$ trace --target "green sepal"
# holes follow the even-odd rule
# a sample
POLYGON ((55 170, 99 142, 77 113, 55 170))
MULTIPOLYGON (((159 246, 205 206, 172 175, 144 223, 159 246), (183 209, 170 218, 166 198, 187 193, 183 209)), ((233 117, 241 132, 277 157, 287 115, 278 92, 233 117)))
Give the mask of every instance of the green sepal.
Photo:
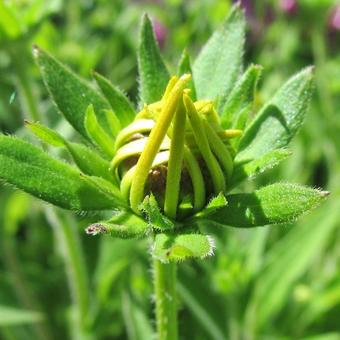
POLYGON ((219 99, 219 104, 218 111, 221 111, 227 97, 234 86, 241 71, 244 47, 246 22, 240 4, 236 4, 231 8, 227 17, 222 27, 215 32, 203 48, 196 60, 193 66, 193 76, 196 88, 197 99, 207 99, 212 100, 219 99))
POLYGON ((109 162, 103 158, 90 148, 82 144, 78 143, 69 142, 64 139, 60 134, 53 130, 39 123, 26 121, 26 126, 41 140, 46 143, 56 147, 64 147, 67 149, 78 168, 85 174, 92 176, 92 175, 102 177, 110 181, 113 181, 113 176, 109 170, 109 162))
POLYGON ((94 236, 100 234, 107 234, 116 237, 125 239, 138 237, 139 238, 147 236, 151 229, 145 221, 129 211, 122 211, 117 213, 109 220, 95 223, 86 228, 86 233, 94 236))
POLYGON ((183 234, 159 233, 155 237, 152 253, 153 257, 162 262, 166 263, 171 261, 178 262, 193 258, 197 258, 202 259, 213 255, 215 246, 213 238, 211 236, 199 234, 183 234))
POLYGON ((291 150, 285 149, 276 149, 278 150, 273 150, 265 154, 259 158, 253 160, 249 162, 242 163, 235 163, 233 174, 229 184, 230 189, 240 184, 243 180, 255 178, 258 175, 278 165, 282 161, 292 154, 291 150))
POLYGON ((215 212, 219 209, 226 206, 228 203, 228 202, 224 194, 223 193, 219 193, 218 195, 212 198, 211 199, 206 206, 202 211, 196 214, 196 216, 204 216, 206 217, 215 212))
MULTIPOLYGON (((78 132, 87 139, 89 139, 83 124, 87 107, 92 104, 97 115, 98 120, 102 126, 106 127, 107 125, 104 109, 110 109, 109 103, 85 81, 80 78, 64 65, 39 47, 35 46, 33 52, 35 58, 40 69, 41 74, 45 84, 52 98, 58 109, 78 132)), ((106 132, 110 133, 107 128, 106 132)))
POLYGON ((140 211, 144 213, 146 215, 149 225, 153 228, 160 230, 172 229, 175 227, 174 222, 164 215, 161 212, 156 199, 154 195, 151 192, 151 194, 145 197, 143 201, 140 205, 139 207, 140 211))
POLYGON ((92 142, 96 145, 110 158, 112 158, 114 154, 114 145, 115 141, 106 133, 98 121, 92 104, 90 104, 86 110, 84 125, 88 136, 92 142))
MULTIPOLYGON (((272 224, 290 223, 296 220, 300 216, 308 212, 316 207, 328 196, 328 192, 318 190, 299 185, 284 183, 276 183, 262 188, 252 193, 227 195, 228 205, 209 215, 205 221, 214 225, 221 226, 229 226, 241 228, 245 228, 261 226, 272 224)), ((193 220, 199 221, 198 217, 193 220)))
POLYGON ((118 197, 105 195, 94 186, 85 181, 86 175, 81 176, 79 172, 70 166, 49 156, 43 151, 36 147, 22 140, 12 137, 0 135, 0 178, 12 185, 41 199, 66 209, 77 210, 100 210, 111 209, 116 206, 120 206, 121 202, 118 197))
MULTIPOLYGON (((180 76, 184 74, 193 74, 192 70, 190 58, 188 51, 185 49, 182 54, 178 65, 178 69, 177 73, 179 77, 180 76)), ((187 85, 187 88, 191 90, 190 91, 189 95, 193 101, 196 101, 197 99, 195 86, 193 77, 191 78, 187 85)))
POLYGON ((160 100, 164 92, 170 77, 167 69, 160 53, 159 47, 156 41, 151 21, 146 14, 143 16, 140 34, 140 39, 138 51, 138 64, 140 80, 140 96, 143 103, 149 104, 160 100))
POLYGON ((236 161, 250 160, 255 159, 274 149, 285 147, 291 140, 302 125, 308 106, 313 87, 313 68, 310 66, 288 80, 276 93, 272 99, 264 106, 247 128, 239 144, 239 153, 236 158, 236 161))
MULTIPOLYGON (((240 117, 243 113, 246 108, 247 110, 248 116, 251 111, 257 84, 262 71, 262 67, 258 65, 251 65, 242 76, 237 83, 230 94, 223 109, 221 116, 221 124, 225 129, 230 128, 235 128, 243 130, 245 126, 240 124, 240 117)), ((243 118, 241 123, 245 124, 246 120, 243 118)))
POLYGON ((107 79, 98 73, 94 72, 94 77, 103 94, 111 105, 112 109, 116 115, 119 120, 122 128, 128 125, 133 121, 136 114, 133 105, 124 93, 115 86, 107 79))

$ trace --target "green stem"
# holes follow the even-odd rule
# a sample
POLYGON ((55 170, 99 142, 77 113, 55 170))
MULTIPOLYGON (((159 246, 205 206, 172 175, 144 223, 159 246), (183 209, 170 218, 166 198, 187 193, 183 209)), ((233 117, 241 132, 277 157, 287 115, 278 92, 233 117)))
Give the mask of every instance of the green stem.
POLYGON ((178 340, 177 310, 176 285, 176 263, 163 263, 158 260, 154 260, 154 284, 156 304, 156 312, 157 334, 157 340, 178 340))

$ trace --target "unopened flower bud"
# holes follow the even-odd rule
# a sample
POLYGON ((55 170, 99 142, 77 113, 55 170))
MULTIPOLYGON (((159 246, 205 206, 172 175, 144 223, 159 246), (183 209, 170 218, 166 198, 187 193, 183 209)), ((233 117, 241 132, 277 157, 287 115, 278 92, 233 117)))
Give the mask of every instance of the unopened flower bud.
POLYGON ((211 197, 225 192, 233 169, 233 161, 234 151, 228 139, 241 135, 239 130, 224 130, 220 124, 219 117, 211 101, 193 101, 190 97, 190 90, 186 88, 191 77, 187 74, 180 77, 172 77, 160 101, 146 106, 140 111, 133 122, 119 133, 115 144, 116 153, 110 165, 116 179, 120 182, 121 193, 136 213, 140 213, 139 206, 147 195, 153 194, 157 200, 159 206, 167 216, 175 219, 185 215, 194 213, 202 209, 211 197))

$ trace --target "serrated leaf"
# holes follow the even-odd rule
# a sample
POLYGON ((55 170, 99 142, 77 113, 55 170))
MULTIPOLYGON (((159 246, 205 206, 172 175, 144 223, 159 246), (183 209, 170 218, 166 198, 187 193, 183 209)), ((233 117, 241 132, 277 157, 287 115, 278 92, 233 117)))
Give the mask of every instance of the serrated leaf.
POLYGON ((287 149, 276 149, 278 150, 273 150, 265 154, 259 158, 245 163, 236 163, 234 169, 232 177, 230 181, 229 187, 230 189, 236 186, 244 180, 248 178, 248 179, 252 179, 258 175, 278 165, 282 161, 291 155, 291 151, 287 149))
POLYGON ((133 120, 136 114, 132 104, 129 99, 125 96, 123 92, 116 87, 110 83, 110 81, 97 73, 94 73, 94 77, 103 94, 111 105, 112 109, 118 118, 121 124, 121 127, 124 127, 130 124, 133 120))
POLYGON ((218 110, 222 108, 228 95, 233 87, 241 70, 245 36, 245 27, 246 25, 244 15, 239 4, 235 4, 231 9, 222 27, 214 33, 202 50, 196 60, 193 67, 193 76, 196 88, 197 98, 214 100, 217 96, 220 100, 218 110))
POLYGON ((157 234, 155 238, 154 243, 152 254, 155 258, 165 263, 171 261, 178 262, 183 261, 187 259, 194 258, 204 258, 213 255, 215 244, 214 246, 214 241, 211 237, 207 235, 197 234, 177 234, 177 235, 168 233, 168 234, 163 233, 161 234, 157 234))
POLYGON ((120 211, 110 219, 111 220, 98 222, 91 225, 86 229, 86 233, 90 235, 107 234, 111 235, 113 237, 123 238, 124 239, 129 238, 142 237, 146 236, 150 229, 145 221, 129 211, 120 211))
POLYGON ((138 52, 138 65, 140 81, 140 93, 141 99, 144 103, 149 104, 160 100, 164 92, 170 77, 167 69, 160 53, 159 47, 156 41, 151 21, 147 15, 144 15, 142 22, 138 52))
MULTIPOLYGON (((37 47, 34 47, 33 53, 38 65, 45 84, 52 98, 58 109, 78 132, 88 140, 88 137, 83 124, 87 107, 92 104, 97 115, 98 120, 103 127, 107 126, 106 118, 103 110, 110 109, 109 103, 86 82, 75 74, 60 62, 43 50, 37 47)), ((105 132, 109 132, 108 128, 105 132)))
POLYGON ((172 229, 174 228, 174 224, 171 220, 161 213, 161 212, 156 199, 152 193, 148 196, 146 196, 142 203, 139 207, 140 211, 144 212, 146 214, 148 223, 154 228, 162 230, 167 229, 172 229))
POLYGON ((235 159, 239 161, 257 158, 274 149, 285 147, 291 140, 302 125, 312 91, 313 85, 313 69, 309 67, 288 80, 277 92, 271 100, 264 106, 251 123, 246 130, 240 142, 239 149, 239 153, 235 159))
MULTIPOLYGON (((180 59, 178 67, 178 76, 180 76, 184 74, 193 74, 192 70, 190 58, 189 54, 187 50, 184 50, 180 59)), ((193 76, 188 83, 187 88, 191 90, 190 94, 189 94, 192 100, 196 102, 196 91, 193 76)))
POLYGON ((44 152, 38 148, 22 140, 13 137, 3 136, 0 135, 0 178, 9 183, 43 200, 64 208, 74 210, 97 210, 110 209, 121 204, 117 197, 105 195, 93 186, 85 181, 86 175, 80 176, 79 172, 68 165, 49 156, 44 152))
POLYGON ((39 312, 15 308, 1 305, 0 308, 0 327, 4 327, 21 325, 34 323, 43 321, 43 315, 39 312))
POLYGON ((328 192, 321 191, 303 186, 286 183, 276 183, 262 188, 252 193, 244 194, 236 194, 227 196, 228 205, 220 209, 215 213, 209 215, 207 221, 222 226, 230 226, 244 228, 260 226, 272 224, 289 223, 316 207, 328 196, 328 192))
POLYGON ((64 139, 60 134, 53 130, 39 123, 26 122, 26 126, 40 139, 44 142, 56 147, 64 147, 68 150, 72 157, 75 163, 81 171, 85 174, 92 176, 97 176, 102 177, 108 180, 113 181, 113 175, 109 171, 109 162, 101 157, 96 152, 82 144, 78 143, 69 142, 64 139))
POLYGON ((224 128, 231 128, 244 129, 244 126, 238 126, 237 122, 240 120, 240 116, 245 109, 247 109, 249 115, 254 98, 257 83, 262 71, 262 67, 258 65, 251 65, 239 80, 228 97, 227 101, 223 109, 221 116, 221 123, 224 128))

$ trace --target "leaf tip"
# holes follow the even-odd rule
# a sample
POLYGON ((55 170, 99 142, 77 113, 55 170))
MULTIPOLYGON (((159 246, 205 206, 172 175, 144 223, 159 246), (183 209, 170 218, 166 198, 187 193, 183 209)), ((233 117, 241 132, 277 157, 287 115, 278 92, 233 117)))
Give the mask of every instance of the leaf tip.
POLYGON ((34 58, 38 58, 40 54, 41 50, 39 46, 35 44, 32 45, 32 50, 33 56, 34 58))
POLYGON ((107 227, 106 229, 104 225, 97 223, 93 224, 92 224, 85 229, 86 234, 89 235, 95 236, 98 235, 108 233, 107 227))
POLYGON ((330 192, 328 191, 320 191, 320 196, 323 198, 325 198, 329 196, 330 194, 330 192))

